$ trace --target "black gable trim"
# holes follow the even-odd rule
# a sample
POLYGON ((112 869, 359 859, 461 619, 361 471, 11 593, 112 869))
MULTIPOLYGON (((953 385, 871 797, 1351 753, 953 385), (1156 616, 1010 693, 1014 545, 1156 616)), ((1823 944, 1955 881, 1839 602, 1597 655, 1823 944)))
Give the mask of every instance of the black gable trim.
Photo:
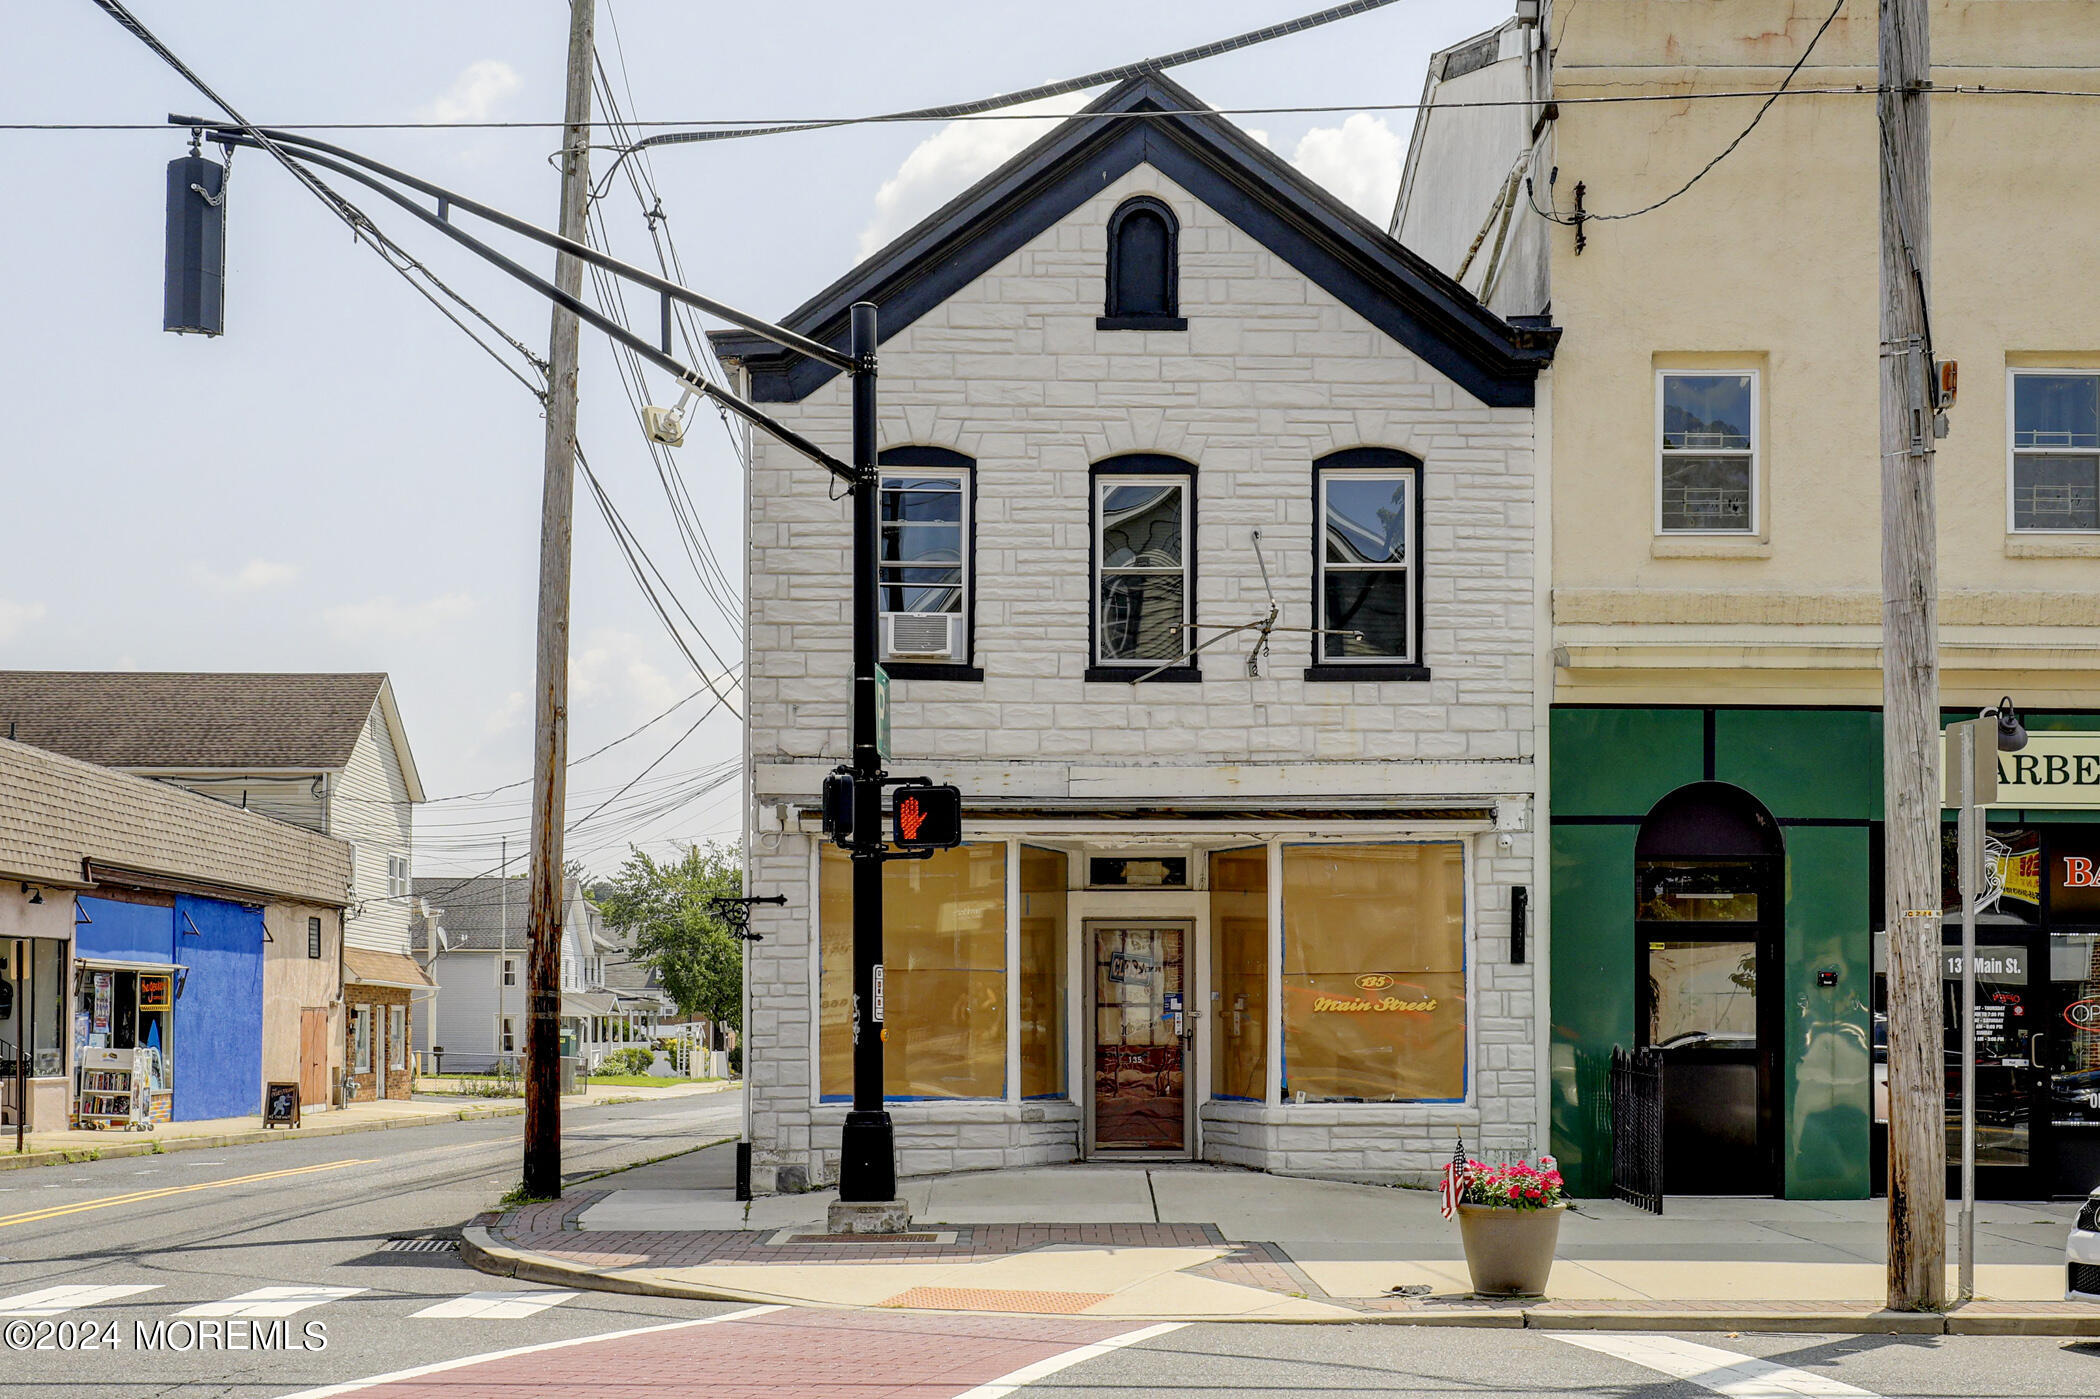
MULTIPOLYGON (((883 340, 902 330, 1140 163, 1148 163, 1489 406, 1529 406, 1534 402, 1536 372, 1550 360, 1557 329, 1504 322, 1454 282, 1356 215, 1221 117, 1172 115, 1091 123, 1082 114, 1062 125, 789 316, 785 325, 831 344, 845 343, 847 309, 858 299, 878 302, 883 340)), ((753 398, 763 402, 799 401, 838 372, 743 331, 713 332, 717 353, 744 361, 753 398)), ((1088 111, 1185 111, 1202 105, 1172 81, 1152 74, 1127 81, 1091 106, 1088 111)))

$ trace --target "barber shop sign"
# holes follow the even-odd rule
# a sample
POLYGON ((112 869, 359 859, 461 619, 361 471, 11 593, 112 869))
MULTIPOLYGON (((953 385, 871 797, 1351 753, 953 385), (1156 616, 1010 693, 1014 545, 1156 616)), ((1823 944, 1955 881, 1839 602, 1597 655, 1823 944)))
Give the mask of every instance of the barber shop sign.
POLYGON ((2037 732, 2030 730, 2030 742, 2022 751, 1998 754, 1998 788, 1996 806, 2023 808, 2077 808, 2100 807, 2100 733, 2037 732))

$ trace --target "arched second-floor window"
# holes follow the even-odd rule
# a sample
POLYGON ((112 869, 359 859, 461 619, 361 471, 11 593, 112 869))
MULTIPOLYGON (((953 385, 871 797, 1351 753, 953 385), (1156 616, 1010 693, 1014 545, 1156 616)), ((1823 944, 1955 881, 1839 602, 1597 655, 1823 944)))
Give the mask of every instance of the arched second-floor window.
POLYGON ((1104 315, 1099 322, 1102 329, 1183 329, 1186 324, 1178 310, 1178 225, 1170 209, 1158 199, 1140 195, 1122 203, 1111 216, 1108 225, 1107 284, 1104 315))

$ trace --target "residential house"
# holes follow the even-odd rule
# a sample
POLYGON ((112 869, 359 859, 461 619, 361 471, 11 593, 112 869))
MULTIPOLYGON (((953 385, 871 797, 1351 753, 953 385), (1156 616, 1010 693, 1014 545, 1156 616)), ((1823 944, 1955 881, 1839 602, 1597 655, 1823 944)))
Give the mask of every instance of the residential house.
MULTIPOLYGON (((1472 1149, 1539 1146, 1536 969, 1523 950, 1523 898, 1534 879, 1534 397, 1555 338, 1550 326, 1507 321, 1163 76, 1125 81, 784 318, 786 327, 843 348, 853 302, 879 306, 883 649, 895 773, 955 782, 965 795, 965 845, 886 868, 885 1082, 905 1174, 1059 1161, 1197 1158, 1286 1172, 1382 1181, 1433 1180, 1461 1134, 1472 1149)), ((746 888, 787 902, 752 909, 746 1065, 758 1188, 794 1188, 833 1179, 851 1081, 849 861, 819 833, 821 779, 848 755, 849 513, 825 471, 763 433, 752 433, 747 490, 750 781, 756 805, 746 888)), ((747 333, 715 335, 745 393, 829 451, 849 450, 847 378, 747 333)))
MULTIPOLYGON (((1881 1188, 1886 1092, 1883 968, 1878 175, 1875 8, 1807 0, 1662 5, 1645 0, 1549 0, 1541 23, 1513 20, 1434 59, 1393 226, 1399 236, 1511 317, 1550 310, 1566 332, 1541 409, 1541 537, 1550 560, 1551 608, 1539 637, 1539 679, 1551 686, 1552 1143, 1579 1194, 1611 1191, 1608 1061, 1615 1046, 1664 1047, 1666 1190, 1859 1198, 1881 1188), (1791 94, 1766 109, 1735 94, 1776 90, 1799 63, 1791 94)), ((1936 460, 1940 697, 1948 720, 2011 696, 2035 735, 2026 752, 2007 756, 1989 836, 1997 889, 1984 913, 1977 1081, 1982 1191, 2026 1198, 2086 1190, 2100 1170, 2099 1044, 2074 1011, 2100 992, 2091 876, 2100 824, 2100 286, 2070 268, 2100 206, 2100 172, 2074 159, 2091 104, 2073 99, 1936 90, 1931 100, 1932 221, 1914 233, 1930 288, 1931 353, 1960 371, 1936 460)), ((2100 54, 2091 5, 1934 0, 1929 18, 1935 87, 2088 88, 2100 54)))
MULTIPOLYGON (((348 842, 353 860, 351 901, 340 926, 340 1017, 351 1097, 407 1097, 410 1082, 409 1001, 430 988, 410 953, 413 807, 425 797, 390 684, 385 674, 108 673, 0 671, 0 733, 103 766, 169 783, 348 842)), ((274 1062, 296 1058, 300 1018, 314 973, 302 968, 267 1019, 274 1062)), ((324 921, 322 963, 333 956, 333 937, 324 921)))
MULTIPOLYGON (((414 893, 431 912, 427 930, 417 930, 414 955, 437 990, 422 1006, 416 1041, 431 1048, 433 1069, 475 1073, 523 1060, 525 1045, 529 967, 529 890, 525 879, 485 876, 466 879, 431 877, 416 880, 414 893)), ((616 944, 604 930, 602 917, 576 877, 565 878, 559 977, 565 1054, 577 1055, 586 1070, 594 1067, 607 1049, 623 1044, 621 996, 604 981, 606 959, 616 944)))
POLYGON ((342 1067, 341 1006, 334 958, 343 912, 351 897, 349 845, 261 814, 23 744, 0 740, 0 1062, 0 1120, 55 1131, 70 1124, 126 1127, 259 1114, 266 1081, 298 1083, 304 1103, 322 1108, 342 1067), (25 1095, 13 1078, 18 1050, 29 1067, 25 1095))

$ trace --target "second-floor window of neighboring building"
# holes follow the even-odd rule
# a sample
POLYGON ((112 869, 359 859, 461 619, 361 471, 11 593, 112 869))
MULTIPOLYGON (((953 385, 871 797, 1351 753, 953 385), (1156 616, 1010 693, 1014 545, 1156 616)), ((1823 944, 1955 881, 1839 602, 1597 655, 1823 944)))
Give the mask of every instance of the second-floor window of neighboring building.
POLYGON ((1757 532, 1758 498, 1757 374, 1740 371, 1663 372, 1658 375, 1658 499, 1656 531, 1661 534, 1742 534, 1757 532))
POLYGON ((307 937, 307 954, 310 959, 318 959, 322 957, 322 919, 310 916, 308 920, 307 937))
POLYGON ((1165 457, 1122 458, 1098 467, 1095 479, 1095 658, 1098 665, 1144 670, 1184 659, 1189 654, 1192 593, 1190 578, 1193 476, 1184 465, 1165 457))
POLYGON ((1419 464, 1403 453, 1381 449, 1358 449, 1330 456, 1317 464, 1318 551, 1315 561, 1320 618, 1314 653, 1321 664, 1406 664, 1417 658, 1419 464))
POLYGON ((388 895, 395 897, 404 897, 409 894, 411 880, 409 859, 404 856, 389 856, 388 861, 388 895))
POLYGON ((2012 377, 2010 526, 2017 531, 2100 531, 2100 372, 2014 371, 2012 377))
POLYGON ((1099 323, 1101 329, 1185 329, 1178 307, 1178 225, 1170 209, 1158 199, 1140 195, 1121 204, 1108 222, 1107 282, 1105 313, 1099 323))
POLYGON ((501 962, 501 984, 506 987, 516 986, 516 964, 514 960, 509 958, 503 958, 501 962))

